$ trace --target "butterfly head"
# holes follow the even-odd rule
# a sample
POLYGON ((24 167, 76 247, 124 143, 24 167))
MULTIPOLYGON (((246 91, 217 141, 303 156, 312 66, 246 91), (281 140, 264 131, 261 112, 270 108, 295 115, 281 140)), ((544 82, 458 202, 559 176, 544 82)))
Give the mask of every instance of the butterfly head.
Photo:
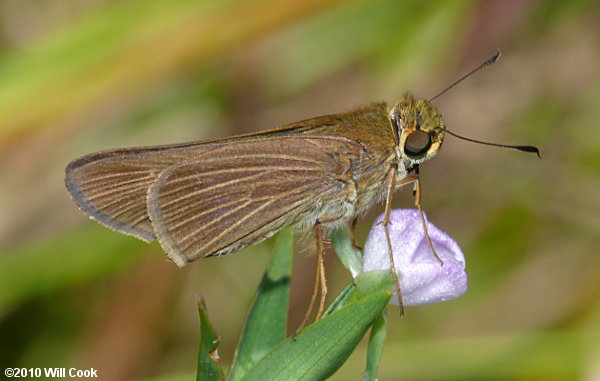
POLYGON ((407 160, 412 164, 418 164, 431 158, 436 155, 442 144, 445 134, 445 126, 441 115, 437 109, 427 100, 417 99, 410 93, 405 93, 403 97, 394 105, 390 112, 390 117, 392 125, 396 133, 399 153, 400 157, 407 160))

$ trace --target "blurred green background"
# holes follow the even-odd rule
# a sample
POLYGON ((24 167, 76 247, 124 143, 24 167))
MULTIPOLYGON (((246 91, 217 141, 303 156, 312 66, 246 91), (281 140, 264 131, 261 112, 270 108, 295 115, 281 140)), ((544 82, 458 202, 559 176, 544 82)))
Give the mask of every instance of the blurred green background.
MULTIPOLYGON (((389 335, 380 372, 380 380, 600 380, 600 101, 600 4, 596 1, 304 1, 29 0, 0 0, 0 365, 4 367, 94 367, 105 380, 181 380, 194 378, 198 333, 194 295, 203 294, 221 339, 220 356, 229 364, 246 311, 269 256, 270 241, 234 255, 195 262, 183 270, 167 262, 158 243, 148 245, 90 222, 70 201, 63 184, 64 166, 75 157, 108 148, 183 142, 258 130, 379 100, 394 102, 406 89, 419 96, 427 99, 501 48, 503 58, 436 101, 448 127, 461 135, 503 143, 539 145, 543 158, 472 144, 447 137, 441 154, 421 167, 425 208, 431 221, 457 239, 466 255, 470 286, 466 295, 449 303, 409 308, 405 317, 399 318, 394 307, 389 310, 389 335)), ((307 306, 312 286, 314 258, 300 253, 295 257, 290 329, 296 328, 307 306)), ((332 380, 358 380, 365 364, 364 342, 332 380)), ((330 251, 327 258, 331 298, 349 282, 350 278, 330 251)), ((379 207, 360 221, 362 243, 373 219, 384 209, 379 207)), ((398 192, 395 207, 412 207, 410 191, 398 192)))

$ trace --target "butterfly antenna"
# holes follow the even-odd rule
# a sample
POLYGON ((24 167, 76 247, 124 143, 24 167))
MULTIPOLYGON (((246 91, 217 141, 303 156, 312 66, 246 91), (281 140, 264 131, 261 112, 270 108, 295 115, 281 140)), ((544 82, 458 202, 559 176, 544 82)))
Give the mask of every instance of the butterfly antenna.
POLYGON ((461 82, 473 74, 487 66, 492 64, 499 60, 501 56, 500 50, 496 50, 498 51, 491 57, 474 69, 453 83, 439 93, 429 100, 429 102, 432 102, 441 96, 461 82))
POLYGON ((524 145, 507 145, 501 144, 482 141, 469 138, 461 136, 446 129, 445 128, 445 132, 446 132, 453 136, 463 140, 480 144, 484 145, 493 146, 510 149, 519 151, 524 152, 535 153, 541 159, 540 153, 538 148, 534 146, 524 145))

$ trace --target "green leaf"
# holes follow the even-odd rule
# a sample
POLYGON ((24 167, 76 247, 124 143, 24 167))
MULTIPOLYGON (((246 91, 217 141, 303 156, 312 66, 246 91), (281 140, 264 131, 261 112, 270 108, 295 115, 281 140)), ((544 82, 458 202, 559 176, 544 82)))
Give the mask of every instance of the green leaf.
POLYGON ((383 349, 387 335, 386 318, 386 310, 384 309, 381 314, 381 315, 376 318, 372 325, 367 354, 367 363, 365 373, 363 377, 363 381, 375 381, 383 352, 383 349))
POLYGON ((354 281, 357 286, 355 293, 356 298, 360 299, 370 294, 384 290, 392 291, 394 286, 394 279, 391 271, 385 270, 372 271, 364 272, 355 277, 354 281))
POLYGON ((329 306, 323 315, 325 317, 341 309, 350 303, 354 302, 369 294, 384 290, 393 290, 393 278, 391 272, 384 270, 379 271, 372 271, 359 274, 352 283, 347 286, 329 306))
POLYGON ((322 318, 326 317, 339 310, 348 304, 347 301, 349 297, 353 296, 353 293, 357 285, 352 281, 336 298, 329 306, 325 311, 322 318))
POLYGON ((199 381, 224 380, 224 375, 220 363, 220 359, 217 352, 218 344, 220 340, 209 320, 205 304, 201 297, 197 297, 197 303, 200 321, 200 342, 198 360, 198 364, 196 380, 199 381))
POLYGON ((362 272, 362 254, 352 246, 352 242, 349 230, 346 226, 331 233, 331 241, 335 252, 342 263, 352 274, 354 276, 362 272))
POLYGON ((267 374, 269 380, 321 380, 330 376, 343 364, 374 320, 379 316, 389 301, 392 292, 386 290, 373 294, 353 303, 307 327, 295 338, 289 338, 267 355, 253 368, 246 375, 244 380, 263 380, 267 374))
POLYGON ((242 379, 246 373, 250 369, 262 358, 285 339, 287 326, 287 315, 289 303, 290 279, 292 267, 293 251, 293 237, 290 230, 286 229, 278 234, 271 262, 264 275, 249 313, 236 352, 234 362, 229 379, 231 381, 242 379))

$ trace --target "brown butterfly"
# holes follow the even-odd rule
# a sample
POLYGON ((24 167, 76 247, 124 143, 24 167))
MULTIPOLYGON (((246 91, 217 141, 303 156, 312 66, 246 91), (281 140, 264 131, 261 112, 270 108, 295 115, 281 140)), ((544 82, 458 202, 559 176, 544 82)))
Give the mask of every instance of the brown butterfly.
MULTIPOLYGON (((383 223, 387 233, 388 218, 394 191, 401 186, 415 182, 417 192, 416 203, 420 210, 419 164, 435 156, 442 145, 446 130, 441 114, 428 100, 415 99, 411 93, 407 93, 391 108, 384 103, 376 103, 347 112, 308 119, 270 130, 223 139, 171 145, 110 150, 91 154, 73 161, 66 168, 66 186, 72 198, 83 212, 107 227, 149 242, 157 239, 171 260, 180 267, 199 258, 228 254, 262 241, 289 225, 301 231, 314 230, 317 238, 319 265, 321 271, 323 245, 321 228, 334 229, 348 223, 354 226, 357 217, 366 212, 376 203, 385 200, 386 217, 383 223)), ((527 146, 505 146, 519 150, 537 152, 535 148, 527 146)), ((477 69, 497 60, 499 52, 477 69)), ((323 274, 322 289, 326 289, 323 274)))

